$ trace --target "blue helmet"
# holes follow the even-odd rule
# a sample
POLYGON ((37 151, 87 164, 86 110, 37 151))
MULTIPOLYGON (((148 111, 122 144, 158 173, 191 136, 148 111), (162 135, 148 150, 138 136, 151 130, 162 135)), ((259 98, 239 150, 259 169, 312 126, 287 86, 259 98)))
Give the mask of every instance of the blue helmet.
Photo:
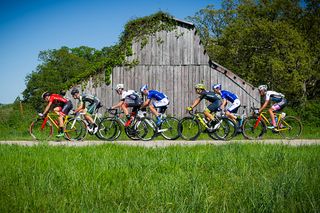
POLYGON ((141 93, 142 92, 147 89, 148 89, 148 85, 146 84, 147 85, 143 85, 140 89, 141 93))
POLYGON ((221 90, 222 87, 221 84, 213 84, 212 87, 212 89, 217 89, 221 90))

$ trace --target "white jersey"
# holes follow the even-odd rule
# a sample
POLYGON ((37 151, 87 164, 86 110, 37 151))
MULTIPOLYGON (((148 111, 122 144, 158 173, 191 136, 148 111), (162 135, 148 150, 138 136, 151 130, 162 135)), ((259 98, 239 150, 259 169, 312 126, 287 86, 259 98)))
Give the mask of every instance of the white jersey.
POLYGON ((266 101, 270 100, 270 99, 275 102, 280 102, 285 96, 281 93, 280 93, 273 91, 267 91, 266 94, 266 101))
POLYGON ((129 90, 127 91, 123 91, 121 98, 121 100, 125 99, 126 97, 131 95, 135 93, 135 91, 133 90, 129 90))

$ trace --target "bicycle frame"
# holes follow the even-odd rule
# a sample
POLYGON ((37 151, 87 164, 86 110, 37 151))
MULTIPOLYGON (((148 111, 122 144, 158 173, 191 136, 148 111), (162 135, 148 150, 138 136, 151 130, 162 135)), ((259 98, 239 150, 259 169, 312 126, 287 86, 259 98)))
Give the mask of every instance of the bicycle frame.
MULTIPOLYGON (((54 125, 56 129, 59 129, 60 128, 59 125, 58 121, 53 119, 50 115, 54 116, 53 115, 57 116, 56 115, 58 114, 48 113, 46 117, 45 117, 41 126, 42 130, 44 128, 48 120, 54 125)), ((67 115, 66 114, 63 125, 64 127, 68 121, 69 116, 67 115)))
MULTIPOLYGON (((276 123, 277 131, 286 131, 289 129, 287 128, 278 128, 280 127, 280 123, 283 122, 283 124, 285 124, 288 128, 289 126, 286 122, 286 121, 282 119, 282 115, 279 113, 274 113, 275 119, 276 119, 276 123)), ((267 117, 267 112, 262 112, 257 119, 256 124, 255 122, 254 128, 256 128, 261 120, 263 120, 266 124, 270 126, 271 125, 272 125, 267 117)))

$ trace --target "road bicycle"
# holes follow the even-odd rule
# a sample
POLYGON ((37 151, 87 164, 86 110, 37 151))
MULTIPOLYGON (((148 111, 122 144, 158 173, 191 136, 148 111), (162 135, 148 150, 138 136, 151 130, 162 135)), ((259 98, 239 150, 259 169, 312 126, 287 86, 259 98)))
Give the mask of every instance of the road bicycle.
POLYGON ((91 135, 97 135, 95 136, 102 140, 110 140, 110 135, 112 135, 112 136, 116 134, 116 129, 112 128, 108 129, 109 128, 104 126, 107 125, 107 122, 100 123, 104 120, 103 115, 99 113, 99 109, 103 106, 99 104, 92 114, 92 117, 94 122, 97 126, 96 129, 90 128, 90 122, 84 117, 85 113, 77 113, 74 118, 70 119, 68 123, 67 124, 67 128, 70 124, 71 128, 77 120, 82 120, 86 125, 86 130, 82 132, 83 134, 79 136, 78 140, 83 140, 86 136, 88 132, 91 135))
MULTIPOLYGON (((144 132, 140 131, 137 132, 137 137, 142 140, 148 141, 154 139, 156 136, 161 135, 166 139, 169 140, 176 140, 180 135, 178 129, 179 121, 180 120, 176 118, 171 116, 167 116, 164 112, 160 114, 162 121, 158 126, 156 123, 153 118, 146 116, 141 117, 141 122, 144 122, 147 129, 144 132)), ((141 123, 137 122, 136 125, 141 125, 141 123)))
MULTIPOLYGON (((29 128, 29 132, 32 137, 37 140, 46 140, 51 137, 52 137, 54 128, 58 130, 59 130, 58 116, 57 114, 52 112, 53 113, 48 113, 45 117, 37 116, 36 120, 32 122, 29 128)), ((65 115, 63 123, 64 129, 64 138, 68 140, 78 140, 78 139, 86 130, 86 124, 81 120, 75 120, 72 125, 68 125, 71 123, 69 122, 73 120, 69 115, 65 115)))
MULTIPOLYGON (((297 138, 301 135, 302 131, 302 125, 301 121, 297 118, 293 116, 287 116, 284 112, 280 113, 281 112, 275 112, 274 114, 276 122, 276 127, 271 132, 275 134, 280 134, 283 138, 288 139, 293 139, 297 138)), ((243 123, 242 131, 245 138, 250 139, 261 139, 263 135, 267 132, 268 126, 272 126, 271 121, 267 117, 267 112, 265 111, 258 115, 254 114, 246 118, 243 123)), ((258 108, 251 107, 251 110, 254 112, 258 108)))
POLYGON ((211 126, 209 123, 202 113, 197 112, 189 111, 190 116, 185 117, 181 119, 178 126, 178 130, 181 137, 186 140, 196 140, 200 134, 201 132, 205 132, 213 139, 225 140, 229 138, 228 137, 229 133, 233 134, 235 125, 233 121, 228 118, 224 116, 214 116, 214 120, 211 126))
POLYGON ((130 125, 126 126, 125 125, 127 121, 124 117, 123 112, 118 110, 119 109, 113 109, 109 108, 111 109, 107 109, 108 112, 111 116, 104 117, 101 121, 99 125, 99 128, 100 134, 104 135, 104 137, 108 140, 116 140, 120 135, 124 128, 125 133, 129 138, 133 140, 137 140, 140 139, 137 135, 138 131, 142 137, 148 134, 147 130, 149 129, 147 127, 144 121, 141 124, 141 118, 145 116, 143 111, 138 110, 137 114, 136 112, 131 112, 130 115, 130 125), (139 125, 136 124, 138 123, 139 125))

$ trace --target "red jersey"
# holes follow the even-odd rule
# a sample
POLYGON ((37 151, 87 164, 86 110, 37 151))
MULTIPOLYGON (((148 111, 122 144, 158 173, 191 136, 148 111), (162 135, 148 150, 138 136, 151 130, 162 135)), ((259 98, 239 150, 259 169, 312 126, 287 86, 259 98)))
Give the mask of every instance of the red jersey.
POLYGON ((61 103, 65 103, 69 101, 68 100, 57 94, 51 94, 50 96, 49 103, 57 104, 61 103))

